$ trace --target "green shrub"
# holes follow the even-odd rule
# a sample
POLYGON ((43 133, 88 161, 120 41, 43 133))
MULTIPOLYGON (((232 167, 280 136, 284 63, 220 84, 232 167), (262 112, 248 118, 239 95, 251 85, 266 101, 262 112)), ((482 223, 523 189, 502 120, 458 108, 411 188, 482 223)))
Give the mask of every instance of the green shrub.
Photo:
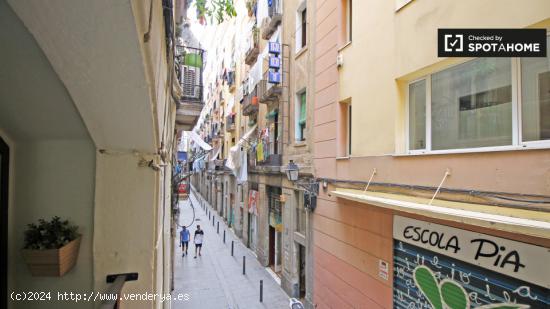
POLYGON ((78 232, 78 226, 70 224, 68 220, 61 221, 60 217, 54 216, 50 222, 43 219, 38 219, 38 224, 33 223, 26 225, 29 227, 25 232, 25 244, 24 249, 42 250, 51 249, 57 249, 65 245, 79 236, 78 232))

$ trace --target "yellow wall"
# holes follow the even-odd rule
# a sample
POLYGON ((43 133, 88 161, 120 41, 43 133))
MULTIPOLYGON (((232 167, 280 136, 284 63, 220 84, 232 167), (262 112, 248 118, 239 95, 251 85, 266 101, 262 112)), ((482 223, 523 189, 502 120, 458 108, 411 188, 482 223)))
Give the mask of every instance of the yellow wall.
POLYGON ((344 63, 339 70, 339 100, 351 98, 353 111, 352 146, 352 156, 376 156, 403 152, 405 143, 404 131, 405 89, 408 81, 463 60, 458 58, 446 59, 437 57, 437 28, 474 28, 517 28, 530 27, 534 25, 550 27, 550 1, 542 0, 519 1, 515 0, 460 1, 446 0, 433 0, 413 1, 398 11, 395 11, 395 1, 368 1, 353 1, 353 40, 351 44, 340 49, 340 53, 343 57, 344 63), (518 6, 519 2, 526 5, 518 6))

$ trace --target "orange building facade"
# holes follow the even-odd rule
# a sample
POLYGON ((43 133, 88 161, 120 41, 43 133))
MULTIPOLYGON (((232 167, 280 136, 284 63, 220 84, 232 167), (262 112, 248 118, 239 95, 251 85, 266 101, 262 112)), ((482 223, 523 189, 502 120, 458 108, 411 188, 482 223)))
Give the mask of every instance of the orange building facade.
MULTIPOLYGON (((383 1, 317 0, 315 6, 314 30, 315 104, 313 135, 315 175, 321 184, 316 209, 311 215, 314 259, 314 304, 319 308, 439 308, 452 306, 463 300, 464 308, 513 304, 542 308, 549 305, 550 276, 540 273, 550 258, 550 155, 548 137, 538 136, 537 145, 518 142, 502 148, 476 148, 415 153, 408 143, 411 84, 423 76, 431 76, 471 60, 437 58, 435 42, 420 46, 418 56, 401 48, 404 41, 425 42, 424 38, 431 35, 436 38, 437 27, 522 28, 534 27, 550 29, 550 14, 545 3, 537 1, 517 20, 510 21, 511 7, 501 7, 494 1, 483 4, 467 23, 458 21, 477 3, 470 1, 460 4, 449 1, 383 1), (482 20, 483 11, 492 6, 492 16, 482 20), (363 71, 364 75, 353 75, 352 68, 363 71), (430 286, 438 292, 430 295, 430 286), (354 86, 363 82, 365 88, 354 86)), ((550 68, 541 64, 538 80, 539 89, 545 89, 550 81, 542 77, 550 68)), ((550 116, 541 106, 539 119, 543 124, 550 116)), ((525 59, 511 59, 513 66, 516 61, 527 67, 525 59)), ((546 104, 543 97, 538 97, 540 106, 546 104)))

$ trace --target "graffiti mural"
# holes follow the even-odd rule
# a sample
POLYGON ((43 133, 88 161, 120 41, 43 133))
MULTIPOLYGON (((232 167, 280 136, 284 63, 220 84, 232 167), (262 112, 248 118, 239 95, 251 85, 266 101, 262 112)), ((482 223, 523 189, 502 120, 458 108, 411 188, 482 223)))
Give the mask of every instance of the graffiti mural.
MULTIPOLYGON (((514 248, 515 242, 497 239, 479 234, 401 217, 394 222, 394 281, 393 296, 394 308, 418 309, 422 308, 445 309, 516 309, 531 308, 550 309, 550 290, 548 286, 550 277, 544 278, 548 266, 539 269, 543 276, 534 283, 521 271, 531 267, 527 254, 536 254, 543 261, 548 261, 548 249, 534 246, 522 247, 526 244, 517 245, 516 250, 507 250, 514 248), (480 240, 498 242, 500 251, 506 249, 507 253, 493 259, 492 269, 483 266, 479 259, 493 255, 494 251, 484 247, 480 240), (415 228, 421 233, 423 228, 431 232, 423 234, 427 243, 420 246, 414 241, 415 237, 409 231, 415 228), (447 241, 441 242, 436 241, 436 236, 432 236, 433 240, 431 244, 427 235, 436 230, 442 238, 446 237, 447 241), (471 259, 459 251, 467 250, 468 245, 474 246, 471 259), (450 243, 453 248, 445 250, 452 237, 456 237, 450 243), (431 247, 439 248, 439 253, 431 247), (505 259, 509 260, 502 264, 505 259)), ((422 237, 417 238, 421 243, 422 237)))

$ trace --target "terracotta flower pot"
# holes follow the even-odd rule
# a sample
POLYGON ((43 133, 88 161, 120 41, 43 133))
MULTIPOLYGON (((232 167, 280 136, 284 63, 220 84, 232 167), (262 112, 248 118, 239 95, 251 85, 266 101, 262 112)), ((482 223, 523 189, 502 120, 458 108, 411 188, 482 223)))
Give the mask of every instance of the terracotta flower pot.
POLYGON ((24 260, 28 266, 32 276, 47 276, 60 277, 72 269, 76 263, 78 255, 81 239, 79 236, 78 238, 68 243, 64 246, 58 249, 38 250, 24 249, 21 251, 24 260))
POLYGON ((257 96, 253 96, 255 97, 252 97, 252 105, 258 105, 258 103, 259 101, 257 96))

